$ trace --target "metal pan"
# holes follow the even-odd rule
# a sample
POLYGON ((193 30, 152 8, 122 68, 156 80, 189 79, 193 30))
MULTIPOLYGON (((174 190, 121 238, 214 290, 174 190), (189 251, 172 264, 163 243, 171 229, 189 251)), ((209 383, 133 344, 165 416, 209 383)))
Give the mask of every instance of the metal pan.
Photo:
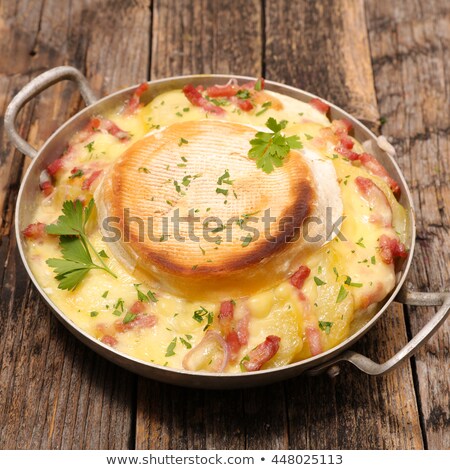
MULTIPOLYGON (((329 102, 331 119, 347 118, 353 123, 356 138, 361 142, 368 141, 372 144, 372 151, 393 177, 398 181, 402 191, 401 202, 406 209, 409 219, 407 238, 408 256, 397 275, 396 288, 380 307, 376 314, 368 323, 346 340, 334 348, 312 358, 278 368, 236 375, 195 372, 171 369, 145 362, 119 352, 100 342, 79 328, 51 300, 37 282, 29 266, 21 230, 33 221, 32 217, 39 200, 39 175, 55 157, 62 153, 71 135, 85 126, 92 115, 101 114, 128 98, 137 86, 132 86, 98 100, 84 76, 75 68, 64 66, 52 69, 36 77, 17 94, 8 106, 5 117, 5 127, 10 139, 19 151, 29 156, 33 160, 22 182, 17 201, 15 222, 19 251, 28 273, 39 292, 53 310, 58 319, 78 338, 89 347, 107 359, 129 370, 149 378, 182 386, 215 389, 227 389, 258 386, 293 377, 306 372, 313 375, 328 370, 331 375, 339 372, 337 364, 344 361, 349 362, 368 375, 382 375, 396 368, 401 362, 412 355, 439 327, 446 319, 450 311, 450 293, 427 293, 411 292, 402 287, 411 265, 415 241, 415 223, 411 195, 404 178, 395 160, 379 147, 377 137, 361 123, 341 109, 329 102), (26 103, 45 89, 62 80, 71 80, 76 82, 87 107, 63 124, 45 143, 38 152, 18 134, 15 125, 16 115, 26 103), (394 300, 408 305, 439 306, 438 310, 429 322, 397 353, 382 365, 348 348, 369 331, 394 300)), ((241 81, 249 81, 250 77, 223 75, 191 75, 152 81, 142 98, 146 103, 153 97, 165 91, 180 88, 188 83, 210 85, 227 82, 231 77, 241 81)), ((295 98, 308 103, 314 95, 298 89, 266 80, 266 88, 295 98)))

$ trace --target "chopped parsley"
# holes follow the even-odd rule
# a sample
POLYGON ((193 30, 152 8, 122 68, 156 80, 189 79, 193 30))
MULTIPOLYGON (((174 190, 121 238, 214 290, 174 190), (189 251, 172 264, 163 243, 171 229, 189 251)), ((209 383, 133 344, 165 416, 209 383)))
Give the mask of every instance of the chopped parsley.
POLYGON ((94 141, 89 142, 86 146, 85 144, 85 149, 86 147, 89 153, 93 152, 94 148, 94 141))
POLYGON ((188 140, 184 139, 185 138, 180 138, 179 143, 178 141, 178 146, 180 146, 180 148, 183 144, 187 144, 189 143, 188 140))
POLYGON ((102 295, 103 298, 106 298, 108 295, 109 291, 107 289, 102 295))
POLYGON ((148 168, 144 167, 139 167, 138 170, 139 173, 142 173, 140 172, 148 174, 150 173, 150 170, 148 168))
POLYGON ((254 87, 255 91, 261 91, 263 86, 263 80, 262 78, 258 78, 255 83, 254 87))
POLYGON ((340 303, 341 302, 347 297, 348 293, 348 291, 343 287, 345 286, 341 286, 336 300, 336 303, 340 303))
POLYGON ((100 250, 98 254, 103 258, 109 258, 109 257, 104 250, 100 250))
POLYGON ((318 324, 320 329, 323 331, 328 335, 330 334, 331 328, 333 326, 333 322, 323 321, 319 321, 318 324))
POLYGON ((314 281, 317 286, 325 285, 326 283, 326 282, 315 276, 314 277, 314 281))
POLYGON ((346 280, 344 281, 344 285, 345 284, 352 287, 361 287, 364 285, 361 283, 353 283, 350 276, 346 276, 346 280))
POLYGON ((208 310, 202 306, 199 307, 201 308, 195 311, 194 310, 194 314, 192 318, 199 323, 202 323, 205 318, 206 318, 207 322, 206 326, 204 327, 204 331, 212 324, 213 320, 213 312, 208 310))
POLYGON ((237 98, 245 100, 250 98, 250 91, 247 89, 240 89, 236 94, 237 98))
POLYGON ((84 209, 80 200, 73 201, 68 199, 63 203, 62 214, 58 219, 56 223, 46 226, 46 233, 59 236, 59 245, 61 250, 62 258, 51 258, 46 260, 47 265, 54 269, 56 275, 55 278, 59 282, 58 287, 63 290, 74 290, 80 283, 90 270, 95 269, 104 270, 114 277, 117 277, 106 265, 101 256, 95 249, 91 243, 86 233, 86 225, 91 214, 95 206, 94 200, 92 198, 84 209), (91 253, 92 251, 100 262, 100 264, 95 264, 92 258, 91 253))
POLYGON ((83 176, 84 174, 83 170, 79 169, 78 169, 68 177, 70 178, 68 179, 72 179, 83 176))
POLYGON ((175 349, 177 342, 177 337, 175 337, 168 346, 166 352, 165 357, 170 357, 175 355, 175 349))
POLYGON ((267 101, 261 105, 261 109, 255 115, 255 116, 259 116, 266 112, 272 105, 272 103, 271 101, 267 101))
POLYGON ((131 322, 135 320, 137 316, 137 315, 130 312, 129 313, 128 311, 123 320, 123 324, 126 324, 131 322))
POLYGON ((242 247, 246 247, 252 242, 253 238, 251 235, 247 235, 244 239, 242 245, 242 247))
POLYGON ((233 181, 228 178, 230 178, 229 169, 225 170, 224 174, 219 177, 217 181, 217 184, 220 185, 225 184, 232 185, 233 181))
POLYGON ((358 245, 364 248, 366 248, 363 242, 363 237, 362 237, 355 243, 358 245))
POLYGON ((287 137, 280 133, 286 127, 287 121, 283 120, 278 122, 273 118, 269 118, 265 124, 271 132, 257 132, 254 139, 250 140, 251 148, 248 153, 249 158, 256 160, 257 167, 262 169, 265 173, 271 173, 277 167, 282 166, 284 158, 286 157, 291 149, 303 148, 298 136, 294 135, 287 137))
POLYGON ((149 290, 148 290, 146 294, 142 292, 139 288, 140 284, 134 284, 135 289, 136 289, 138 300, 144 302, 150 302, 150 301, 154 302, 158 302, 158 300, 155 295, 155 293, 149 290))
POLYGON ((216 193, 218 194, 222 194, 226 196, 228 195, 229 190, 220 188, 216 188, 216 193))
POLYGON ((99 312, 97 311, 91 311, 90 314, 91 317, 95 317, 99 315, 99 312))
POLYGON ((375 256, 372 256, 371 259, 371 264, 374 265, 376 264, 376 260, 375 256))

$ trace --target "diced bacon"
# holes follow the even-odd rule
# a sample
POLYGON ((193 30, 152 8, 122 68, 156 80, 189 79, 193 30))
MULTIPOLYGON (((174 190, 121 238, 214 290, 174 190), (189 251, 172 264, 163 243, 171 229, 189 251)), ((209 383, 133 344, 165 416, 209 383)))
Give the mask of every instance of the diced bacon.
POLYGON ((244 368, 248 371, 257 371, 273 357, 274 357, 277 352, 278 351, 281 339, 280 337, 273 335, 269 335, 263 343, 261 343, 254 349, 248 354, 250 360, 243 361, 242 364, 244 368))
POLYGON ((226 336, 230 331, 232 327, 234 312, 234 303, 230 300, 228 301, 224 301, 221 303, 220 310, 218 318, 219 318, 219 323, 222 333, 226 336))
POLYGON ((239 99, 237 101, 237 106, 242 110, 246 112, 250 111, 253 109, 253 105, 250 100, 246 99, 245 100, 239 99))
POLYGON ((93 117, 83 129, 79 131, 72 142, 73 143, 80 143, 85 141, 90 138, 93 134, 99 130, 101 122, 99 118, 95 117, 93 117))
POLYGON ((371 222, 378 223, 384 227, 392 227, 392 209, 386 196, 384 193, 371 179, 358 176, 355 180, 356 187, 360 193, 369 204, 373 212, 370 219, 371 222))
POLYGON ((340 154, 344 157, 353 162, 354 161, 358 161, 360 156, 359 154, 341 145, 340 145, 336 147, 335 146, 335 151, 340 154))
POLYGON ((397 238, 391 238, 384 234, 380 236, 379 243, 379 247, 380 255, 384 263, 389 264, 393 263, 396 258, 404 258, 408 255, 404 244, 400 242, 397 238))
POLYGON ((350 133, 353 128, 353 126, 351 122, 347 119, 343 118, 344 119, 334 120, 332 122, 331 127, 334 133, 339 136, 346 135, 350 133))
POLYGON ((124 142, 130 140, 130 134, 127 132, 118 127, 114 122, 107 119, 103 119, 102 122, 102 127, 110 134, 118 139, 120 140, 118 141, 124 142))
POLYGON ((230 83, 227 84, 222 86, 220 85, 215 85, 207 88, 206 91, 207 95, 211 98, 216 98, 220 97, 229 98, 236 95, 236 94, 239 89, 237 85, 230 83))
POLYGON ((247 344, 248 343, 249 333, 248 327, 249 323, 250 316, 251 315, 247 314, 237 322, 236 328, 237 336, 238 334, 239 343, 243 346, 247 344))
POLYGON ((226 112, 220 107, 215 105, 206 99, 192 84, 188 84, 183 87, 183 92, 187 99, 195 106, 203 108, 206 112, 210 112, 217 115, 222 115, 226 112))
POLYGON ((298 268, 298 269, 292 276, 290 279, 291 284, 298 289, 302 289, 303 286, 305 281, 308 277, 310 274, 311 270, 307 266, 303 265, 298 268))
POLYGON ((46 181, 39 185, 42 192, 46 197, 52 194, 54 189, 54 187, 50 181, 46 181))
POLYGON ((147 90, 149 86, 147 82, 144 82, 136 89, 132 96, 129 100, 124 110, 125 114, 129 114, 129 115, 133 114, 139 109, 140 105, 140 98, 143 93, 147 90))
POLYGON ((110 335, 104 335, 100 341, 109 346, 114 347, 117 345, 118 341, 117 339, 110 335))
POLYGON ((358 157, 362 165, 371 173, 383 179, 390 187, 396 197, 400 196, 401 192, 400 188, 397 182, 389 175, 387 171, 379 161, 373 156, 367 153, 363 153, 358 157))
POLYGON ((205 90, 203 85, 197 85, 196 90, 200 92, 201 93, 203 93, 205 90))
POLYGON ((323 349, 319 329, 311 326, 307 326, 305 329, 306 340, 307 340, 312 357, 313 356, 317 355, 323 352, 323 349))
POLYGON ((143 314, 138 314, 135 319, 129 322, 124 324, 122 320, 118 320, 114 323, 116 331, 121 333, 134 329, 152 328, 156 324, 157 320, 156 316, 148 314, 147 315, 143 314))
POLYGON ((326 114, 329 110, 329 105, 328 105, 319 99, 315 98, 314 98, 309 101, 309 105, 310 105, 320 112, 324 114, 326 114))
POLYGON ((27 226, 22 232, 23 236, 28 239, 31 240, 42 240, 46 233, 45 230, 46 225, 45 224, 40 222, 36 222, 27 226))
POLYGON ((82 186, 82 190, 90 190, 91 186, 98 177, 102 174, 103 170, 96 170, 86 179, 83 182, 82 186))
POLYGON ((354 147, 354 143, 352 139, 348 136, 346 135, 342 135, 340 138, 340 146, 343 148, 350 150, 354 147))
POLYGON ((132 306, 130 309, 130 312, 134 314, 143 313, 146 309, 146 305, 144 302, 140 301, 136 301, 132 306))
POLYGON ((242 345, 241 345, 238 334, 235 330, 231 330, 226 336, 225 340, 227 344, 229 349, 230 359, 231 361, 235 361, 237 358, 242 345))
POLYGON ((47 166, 47 171, 49 175, 54 176, 59 170, 63 168, 64 165, 62 164, 64 163, 62 158, 59 158, 55 160, 47 166))

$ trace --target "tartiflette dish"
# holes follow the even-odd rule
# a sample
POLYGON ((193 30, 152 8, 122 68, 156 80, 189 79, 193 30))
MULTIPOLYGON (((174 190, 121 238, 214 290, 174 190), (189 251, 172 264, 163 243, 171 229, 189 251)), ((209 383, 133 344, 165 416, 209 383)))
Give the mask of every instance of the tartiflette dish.
POLYGON ((147 103, 141 103, 141 96, 149 86, 143 83, 120 108, 95 117, 69 140, 66 151, 43 171, 40 178, 41 198, 32 224, 23 229, 29 262, 40 285, 51 299, 79 327, 112 348, 136 358, 167 367, 192 371, 243 373, 282 366, 317 355, 341 343, 369 319, 396 284, 396 259, 405 257, 406 212, 398 200, 400 188, 384 168, 353 136, 350 122, 327 119, 328 106, 316 98, 307 103, 264 89, 263 78, 246 83, 231 82, 206 88, 192 85, 160 94, 147 103))

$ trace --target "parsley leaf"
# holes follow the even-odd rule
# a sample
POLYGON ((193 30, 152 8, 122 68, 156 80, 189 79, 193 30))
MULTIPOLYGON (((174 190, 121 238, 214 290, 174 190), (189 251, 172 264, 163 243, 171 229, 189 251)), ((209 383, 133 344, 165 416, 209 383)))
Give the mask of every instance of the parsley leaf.
POLYGON ((289 137, 284 136, 281 132, 287 125, 287 121, 283 120, 278 122, 273 118, 269 118, 265 125, 273 132, 257 132, 254 139, 250 140, 251 148, 248 153, 249 158, 256 160, 257 167, 262 169, 265 173, 271 173, 277 167, 281 167, 284 159, 289 153, 290 149, 303 148, 298 136, 294 135, 289 137))
POLYGON ((318 324, 320 329, 326 333, 328 336, 330 333, 331 327, 333 326, 333 322, 321 321, 319 321, 318 324))
POLYGON ((91 269, 100 269, 106 271, 114 277, 117 277, 106 265, 102 258, 102 252, 97 252, 90 242, 86 232, 86 225, 91 214, 95 206, 93 198, 84 209, 80 200, 73 201, 68 200, 63 203, 62 214, 58 219, 56 223, 47 226, 45 231, 49 234, 60 236, 60 247, 63 258, 51 258, 46 261, 47 265, 53 268, 56 275, 55 279, 59 281, 58 288, 65 290, 74 290, 91 269), (101 264, 95 264, 92 258, 91 251, 95 254, 101 264))

